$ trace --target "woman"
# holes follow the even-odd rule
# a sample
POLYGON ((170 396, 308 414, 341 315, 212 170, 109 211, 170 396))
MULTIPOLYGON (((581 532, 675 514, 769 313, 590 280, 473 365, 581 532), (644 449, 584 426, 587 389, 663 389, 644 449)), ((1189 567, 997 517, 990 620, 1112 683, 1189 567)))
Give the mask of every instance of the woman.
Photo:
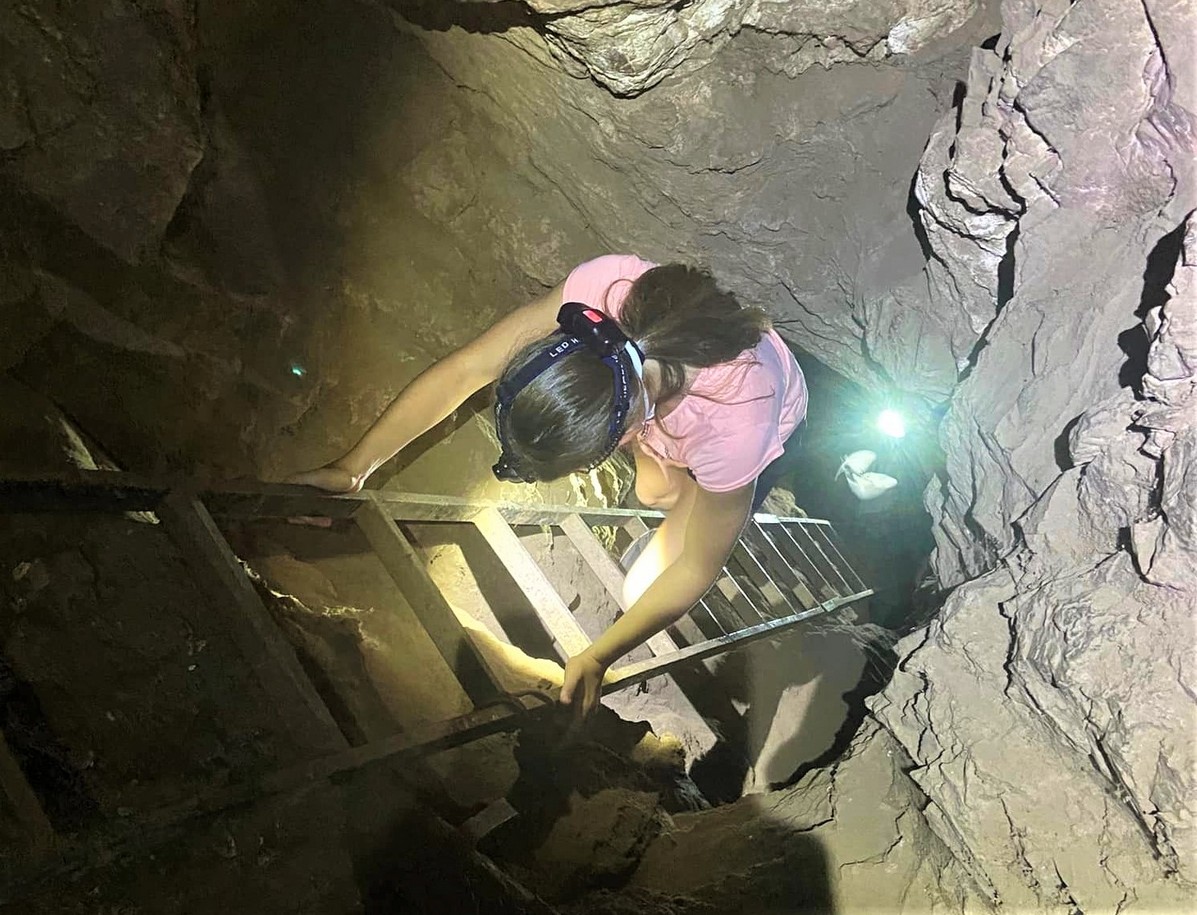
POLYGON ((806 415, 806 386, 796 361, 760 309, 743 308, 706 273, 680 265, 657 266, 630 255, 608 255, 582 264, 548 294, 505 317, 472 342, 430 367, 401 392, 352 450, 328 466, 294 476, 289 480, 339 492, 357 491, 372 472, 418 436, 445 418, 475 391, 497 379, 496 423, 503 451, 494 471, 501 479, 548 480, 601 464, 617 446, 627 447, 635 460, 637 497, 643 504, 664 511, 665 519, 626 576, 624 614, 584 652, 568 660, 561 700, 588 715, 599 701, 604 673, 616 659, 679 619, 713 584, 748 518, 770 490, 785 443, 806 415))

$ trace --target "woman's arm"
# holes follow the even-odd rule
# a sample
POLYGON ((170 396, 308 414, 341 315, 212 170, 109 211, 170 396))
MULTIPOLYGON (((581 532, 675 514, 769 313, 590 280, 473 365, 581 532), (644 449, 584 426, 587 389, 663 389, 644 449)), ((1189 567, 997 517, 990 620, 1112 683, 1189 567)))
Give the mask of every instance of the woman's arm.
POLYGON ((498 377, 514 351, 524 343, 551 333, 557 326, 556 317, 562 303, 562 283, 543 296, 507 315, 474 340, 428 368, 403 389, 350 451, 327 466, 288 477, 288 482, 301 483, 335 491, 357 491, 371 474, 413 440, 446 418, 472 394, 498 377))
POLYGON ((682 496, 658 529, 656 537, 667 538, 680 535, 683 539, 680 555, 658 575, 631 607, 585 651, 571 659, 566 666, 565 682, 560 698, 563 703, 574 703, 582 715, 588 714, 598 704, 604 673, 615 660, 680 618, 705 594, 717 577, 742 530, 750 512, 755 485, 749 484, 731 492, 712 493, 695 486, 682 496))

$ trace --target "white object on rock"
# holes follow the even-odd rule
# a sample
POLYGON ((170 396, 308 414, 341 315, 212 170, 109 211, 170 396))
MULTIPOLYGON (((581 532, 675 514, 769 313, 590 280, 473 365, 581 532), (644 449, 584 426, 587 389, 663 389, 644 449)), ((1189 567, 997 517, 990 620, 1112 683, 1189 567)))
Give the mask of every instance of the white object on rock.
POLYGON ((876 453, 866 450, 862 450, 853 453, 844 458, 836 474, 837 480, 840 475, 845 475, 850 490, 860 501, 867 501, 875 498, 897 485, 897 478, 881 473, 868 471, 876 459, 876 453))
POLYGON ((877 458, 876 453, 868 450, 859 450, 845 457, 836 474, 836 478, 845 473, 854 474, 862 474, 868 471, 877 458))

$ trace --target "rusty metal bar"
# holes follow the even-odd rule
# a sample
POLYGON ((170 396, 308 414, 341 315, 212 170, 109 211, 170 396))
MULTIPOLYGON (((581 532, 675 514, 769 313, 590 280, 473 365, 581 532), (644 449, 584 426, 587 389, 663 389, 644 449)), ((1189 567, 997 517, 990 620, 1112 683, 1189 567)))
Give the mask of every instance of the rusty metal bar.
POLYGON ((790 616, 764 622, 735 633, 682 649, 671 657, 638 662, 615 670, 611 679, 603 685, 604 695, 634 686, 646 680, 669 672, 675 667, 696 662, 750 643, 782 634, 811 618, 828 613, 871 595, 871 589, 826 601, 814 608, 790 616))

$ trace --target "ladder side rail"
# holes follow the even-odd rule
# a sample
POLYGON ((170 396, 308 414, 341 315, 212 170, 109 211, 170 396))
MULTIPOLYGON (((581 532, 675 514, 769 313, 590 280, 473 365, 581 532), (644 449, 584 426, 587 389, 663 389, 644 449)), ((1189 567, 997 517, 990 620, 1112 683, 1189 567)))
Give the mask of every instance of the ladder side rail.
POLYGON ((429 574, 422 560, 392 519, 375 501, 362 504, 353 519, 367 539, 373 551, 399 590, 404 596, 420 624, 472 702, 477 706, 493 700, 503 689, 501 679, 479 651, 455 612, 429 574))
POLYGON ((759 640, 778 636, 811 618, 832 612, 842 607, 872 595, 871 589, 831 599, 814 608, 786 617, 766 621, 745 629, 680 650, 672 656, 638 662, 615 669, 610 680, 604 683, 603 691, 605 695, 640 684, 646 680, 669 672, 677 666, 694 663, 759 640))
POLYGON ((486 508, 477 514, 472 521, 527 599, 547 632, 557 645, 561 659, 565 660, 584 651, 592 642, 577 622, 572 613, 514 531, 496 508, 486 508))
POLYGON ((322 751, 343 749, 348 742, 301 665, 294 649, 262 601, 239 560, 199 498, 182 490, 166 496, 156 510, 169 536, 176 543, 198 586, 207 588, 215 608, 223 614, 232 638, 299 745, 322 751))

